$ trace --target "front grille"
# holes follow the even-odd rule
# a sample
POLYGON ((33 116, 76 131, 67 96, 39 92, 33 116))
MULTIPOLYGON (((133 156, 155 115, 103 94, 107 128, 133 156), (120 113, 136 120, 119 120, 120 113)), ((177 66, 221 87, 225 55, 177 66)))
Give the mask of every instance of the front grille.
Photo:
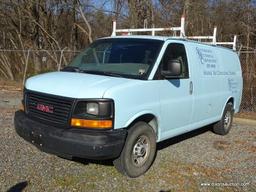
POLYGON ((70 115, 74 99, 56 96, 46 94, 27 91, 26 91, 25 95, 26 105, 26 111, 29 116, 40 120, 53 125, 62 125, 60 126, 68 125, 70 115))

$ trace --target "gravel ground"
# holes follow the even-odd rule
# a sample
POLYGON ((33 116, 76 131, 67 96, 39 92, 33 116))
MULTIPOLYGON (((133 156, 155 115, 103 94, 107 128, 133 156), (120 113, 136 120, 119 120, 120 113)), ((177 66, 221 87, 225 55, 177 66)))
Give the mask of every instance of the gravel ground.
POLYGON ((15 133, 13 123, 13 112, 19 108, 19 101, 21 97, 21 92, 13 91, 0 90, 0 128, 1 132, 0 137, 0 191, 12 191, 11 188, 24 188, 24 191, 152 191, 156 192, 185 191, 250 191, 256 191, 256 125, 234 124, 230 133, 225 137, 216 135, 211 132, 208 127, 203 128, 197 131, 174 138, 159 144, 156 159, 152 167, 145 175, 135 179, 128 178, 118 173, 113 166, 111 161, 98 162, 82 160, 71 161, 41 152, 33 146, 22 139, 15 133))

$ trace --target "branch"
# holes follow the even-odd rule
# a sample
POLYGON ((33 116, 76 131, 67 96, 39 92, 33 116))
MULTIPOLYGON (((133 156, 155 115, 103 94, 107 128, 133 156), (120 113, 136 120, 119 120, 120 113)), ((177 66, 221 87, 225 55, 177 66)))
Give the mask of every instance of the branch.
POLYGON ((73 24, 76 26, 85 33, 86 33, 87 36, 89 36, 89 33, 82 27, 78 24, 76 23, 73 24))
MULTIPOLYGON (((92 37, 92 30, 90 25, 86 17, 85 16, 81 7, 81 5, 80 5, 78 10, 80 13, 82 17, 82 18, 86 25, 88 29, 88 32, 85 33, 88 35, 89 42, 92 43, 93 42, 92 37)), ((80 26, 79 28, 81 29, 80 26)), ((85 31, 84 29, 83 31, 85 31)))
POLYGON ((39 26, 42 31, 51 39, 54 41, 57 46, 60 51, 61 49, 61 48, 57 40, 52 36, 44 29, 42 25, 40 25, 37 21, 33 20, 34 23, 39 26))
MULTIPOLYGON (((4 67, 6 73, 2 73, 6 76, 7 76, 12 80, 14 80, 14 77, 11 69, 11 65, 7 57, 5 56, 7 55, 1 54, 0 61, 1 62, 3 67, 4 67)), ((3 68, 1 71, 3 72, 3 68)))

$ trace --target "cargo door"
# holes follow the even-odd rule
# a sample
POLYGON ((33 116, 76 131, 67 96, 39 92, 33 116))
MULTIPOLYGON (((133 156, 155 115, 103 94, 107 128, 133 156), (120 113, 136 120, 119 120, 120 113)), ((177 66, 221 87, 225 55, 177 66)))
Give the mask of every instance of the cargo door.
POLYGON ((194 61, 193 66, 194 64, 195 73, 197 77, 194 82, 194 89, 195 101, 194 106, 193 121, 199 126, 203 126, 218 120, 218 117, 220 117, 223 106, 223 94, 220 88, 224 82, 223 79, 224 75, 223 70, 219 64, 221 62, 221 58, 219 56, 217 48, 209 46, 203 45, 196 45, 193 50, 194 56, 194 61))

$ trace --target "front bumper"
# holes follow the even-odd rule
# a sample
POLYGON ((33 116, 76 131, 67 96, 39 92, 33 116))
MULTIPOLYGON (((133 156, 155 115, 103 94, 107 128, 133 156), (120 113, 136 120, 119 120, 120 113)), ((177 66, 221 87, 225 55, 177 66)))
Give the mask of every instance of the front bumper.
POLYGON ((23 111, 16 111, 14 119, 15 129, 19 136, 31 143, 41 150, 45 152, 69 158, 76 157, 91 159, 111 159, 115 158, 119 156, 123 147, 127 133, 126 129, 111 130, 103 131, 90 130, 75 128, 65 129, 57 128, 53 126, 46 125, 42 123, 36 121, 26 116, 23 111))

